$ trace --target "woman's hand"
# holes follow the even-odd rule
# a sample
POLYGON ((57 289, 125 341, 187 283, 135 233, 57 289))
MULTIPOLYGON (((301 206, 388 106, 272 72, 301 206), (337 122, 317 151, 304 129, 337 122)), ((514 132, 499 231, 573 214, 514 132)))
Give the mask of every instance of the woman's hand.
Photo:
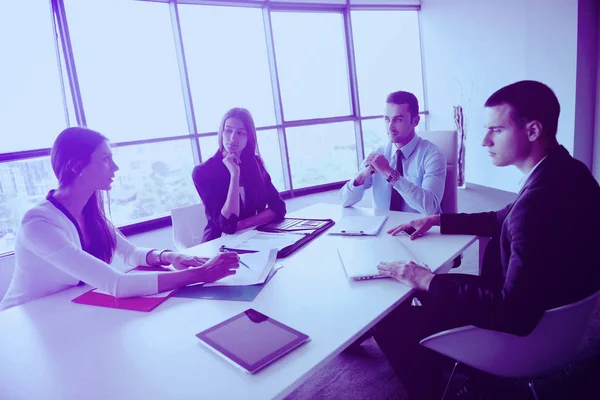
POLYGON ((236 270, 239 266, 240 259, 238 253, 220 253, 207 261, 198 271, 201 275, 199 281, 206 282, 213 282, 236 273, 236 270))
POLYGON ((434 276, 434 275, 427 266, 423 266, 411 261, 409 262, 396 261, 392 262, 380 262, 377 267, 380 274, 397 280, 402 283, 414 288, 427 291, 429 289, 429 285, 434 276))
POLYGON ((191 267, 196 267, 203 266, 209 259, 205 257, 200 257, 192 256, 180 253, 173 252, 171 253, 166 253, 166 261, 170 263, 175 270, 182 270, 187 269, 191 267))
POLYGON ((223 158, 223 162, 232 176, 239 176, 240 170, 240 165, 241 161, 239 157, 239 156, 234 153, 229 153, 223 158))
POLYGON ((406 224, 402 224, 398 226, 387 231, 390 235, 396 235, 403 232, 409 235, 410 239, 413 240, 421 236, 430 229, 433 225, 439 225, 439 221, 440 219, 439 215, 434 215, 426 217, 420 219, 414 220, 406 224))

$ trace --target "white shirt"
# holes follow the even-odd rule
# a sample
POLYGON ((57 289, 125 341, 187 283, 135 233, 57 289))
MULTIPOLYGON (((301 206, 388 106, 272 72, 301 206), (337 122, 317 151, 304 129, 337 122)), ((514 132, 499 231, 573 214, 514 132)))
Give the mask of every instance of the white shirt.
MULTIPOLYGON (((441 213, 441 201, 443 196, 446 174, 446 161, 445 157, 434 144, 415 135, 413 139, 400 149, 403 155, 402 163, 403 169, 403 174, 393 187, 401 195, 404 200, 401 211, 416 212, 426 215, 441 213)), ((381 173, 375 173, 366 179, 363 185, 354 186, 354 178, 346 183, 340 191, 341 202, 343 207, 350 207, 362 199, 364 191, 372 187, 373 203, 373 208, 389 210, 392 186, 381 173)), ((375 151, 384 155, 392 167, 397 166, 396 153, 397 148, 393 143, 389 142, 375 151)))
POLYGON ((519 181, 518 187, 519 191, 521 190, 531 175, 534 171, 547 157, 548 156, 545 156, 519 181))
MULTIPOLYGON (((53 294, 77 285, 82 281, 116 297, 125 297, 155 294, 158 290, 158 272, 126 274, 127 269, 119 270, 84 251, 75 224, 48 200, 44 200, 26 213, 17 234, 15 253, 16 262, 12 280, 5 296, 0 303, 1 310, 53 294)), ((146 255, 152 249, 146 248, 137 248, 129 242, 116 230, 116 245, 115 254, 121 257, 125 263, 131 266, 146 265, 146 255)))

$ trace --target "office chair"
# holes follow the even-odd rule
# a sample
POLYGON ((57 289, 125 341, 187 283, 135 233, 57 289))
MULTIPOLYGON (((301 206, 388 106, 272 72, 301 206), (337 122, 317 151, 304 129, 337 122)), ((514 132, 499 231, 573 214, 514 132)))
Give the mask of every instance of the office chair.
MULTIPOLYGON (((418 136, 434 144, 446 158, 446 177, 445 181, 444 192, 441 203, 441 211, 444 213, 458 213, 457 187, 458 181, 458 140, 457 131, 421 131, 417 132, 418 136)), ((461 265, 462 253, 452 263, 452 268, 456 268, 461 265)))
POLYGON ((196 204, 178 208, 171 209, 173 236, 174 243, 179 252, 186 249, 202 243, 203 235, 207 222, 205 212, 205 208, 203 204, 196 204))
POLYGON ((447 170, 444 193, 441 203, 442 212, 447 213, 457 213, 457 195, 458 141, 457 132, 455 131, 421 131, 417 132, 418 136, 433 143, 446 157, 446 163, 447 170))
POLYGON ((451 358, 456 361, 443 396, 443 400, 450 385, 458 365, 462 363, 482 371, 505 378, 524 378, 528 380, 529 388, 534 399, 538 399, 533 382, 534 378, 541 377, 561 370, 568 365, 575 356, 600 293, 598 292, 577 302, 546 311, 535 329, 528 336, 523 337, 501 332, 488 330, 472 326, 465 326, 437 333, 422 340, 419 344, 451 358))

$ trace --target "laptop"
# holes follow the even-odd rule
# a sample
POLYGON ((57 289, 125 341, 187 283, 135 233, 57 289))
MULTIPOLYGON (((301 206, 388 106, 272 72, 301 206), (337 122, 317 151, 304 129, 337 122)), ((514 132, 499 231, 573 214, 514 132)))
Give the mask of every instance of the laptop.
POLYGON ((417 261, 410 251, 407 248, 398 237, 388 236, 377 238, 344 238, 341 242, 337 249, 342 265, 348 278, 355 281, 364 280, 388 278, 379 274, 377 266, 381 261, 417 261))

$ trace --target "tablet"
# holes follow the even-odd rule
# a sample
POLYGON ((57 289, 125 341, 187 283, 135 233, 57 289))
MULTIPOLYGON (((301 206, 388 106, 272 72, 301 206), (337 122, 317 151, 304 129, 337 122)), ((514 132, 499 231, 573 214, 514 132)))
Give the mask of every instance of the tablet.
POLYGON ((234 365, 249 373, 255 373, 269 364, 311 339, 308 336, 253 309, 249 309, 197 334, 202 343, 234 365))

